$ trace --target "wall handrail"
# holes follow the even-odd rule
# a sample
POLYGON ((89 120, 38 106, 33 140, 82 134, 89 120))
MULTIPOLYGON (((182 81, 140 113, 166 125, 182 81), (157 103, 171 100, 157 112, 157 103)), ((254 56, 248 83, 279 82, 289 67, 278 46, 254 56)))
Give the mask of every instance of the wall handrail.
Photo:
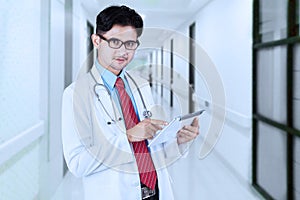
POLYGON ((19 152, 43 135, 45 131, 44 128, 44 122, 45 121, 41 120, 37 122, 37 123, 26 130, 17 135, 1 144, 0 145, 0 165, 1 165, 7 161, 19 152))

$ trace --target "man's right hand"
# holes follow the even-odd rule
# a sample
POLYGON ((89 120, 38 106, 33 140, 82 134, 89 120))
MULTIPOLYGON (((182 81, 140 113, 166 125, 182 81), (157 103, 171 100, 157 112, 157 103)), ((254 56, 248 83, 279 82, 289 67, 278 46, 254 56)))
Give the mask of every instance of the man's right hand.
POLYGON ((155 134, 157 131, 162 129, 162 126, 164 126, 168 124, 166 121, 153 119, 144 119, 144 120, 140 122, 126 132, 128 140, 131 142, 135 142, 142 141, 146 139, 152 139, 155 134))

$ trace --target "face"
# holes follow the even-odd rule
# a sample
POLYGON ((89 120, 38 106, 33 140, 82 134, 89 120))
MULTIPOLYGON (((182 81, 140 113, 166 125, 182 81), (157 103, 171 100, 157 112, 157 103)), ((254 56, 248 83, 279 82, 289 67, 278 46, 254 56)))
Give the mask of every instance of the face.
MULTIPOLYGON (((135 51, 136 50, 129 50, 125 48, 124 43, 120 48, 116 49, 112 48, 108 45, 108 42, 103 39, 102 39, 97 35, 93 34, 92 39, 94 45, 98 50, 98 55, 97 57, 100 64, 102 66, 106 68, 110 71, 116 75, 118 75, 121 71, 133 58, 135 51)), ((102 35, 106 40, 112 39, 113 38, 121 40, 122 42, 131 41, 137 41, 137 34, 135 28, 131 26, 126 26, 114 25, 109 31, 102 35)))

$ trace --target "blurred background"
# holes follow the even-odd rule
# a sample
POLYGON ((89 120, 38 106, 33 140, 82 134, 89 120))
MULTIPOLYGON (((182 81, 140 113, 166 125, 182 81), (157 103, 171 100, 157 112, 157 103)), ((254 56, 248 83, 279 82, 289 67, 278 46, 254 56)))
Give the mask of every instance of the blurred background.
POLYGON ((170 118, 178 113, 178 104, 182 113, 188 113, 203 107, 207 112, 200 117, 201 135, 193 144, 187 157, 179 160, 169 167, 176 199, 300 199, 300 45, 299 26, 300 0, 145 0, 119 1, 97 0, 34 0, 18 1, 0 0, 0 189, 0 200, 14 200, 83 199, 81 181, 68 172, 63 156, 61 138, 61 104, 63 89, 76 79, 79 69, 87 71, 92 65, 95 54, 90 38, 95 29, 95 19, 97 14, 108 5, 128 5, 143 16, 145 24, 145 31, 141 39, 141 45, 133 63, 142 67, 137 69, 143 77, 150 81, 156 102, 163 105, 170 114, 170 118), (211 114, 215 106, 221 107, 226 113, 224 124, 217 142, 212 151, 205 157, 199 157, 200 150, 213 118, 211 114), (211 77, 221 81, 223 88, 219 88, 225 95, 225 105, 218 105, 212 100, 210 86, 201 69, 207 67, 205 58, 209 58, 216 73, 211 77))

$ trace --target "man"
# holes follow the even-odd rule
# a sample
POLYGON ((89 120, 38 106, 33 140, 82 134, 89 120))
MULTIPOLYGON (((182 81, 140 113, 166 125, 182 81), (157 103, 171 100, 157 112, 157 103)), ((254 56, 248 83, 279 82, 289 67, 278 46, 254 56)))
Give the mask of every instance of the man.
POLYGON ((142 34, 143 26, 142 18, 134 10, 124 6, 112 6, 101 11, 97 17, 97 23, 96 34, 92 35, 91 39, 97 51, 97 58, 93 67, 90 72, 82 76, 65 90, 63 98, 62 121, 62 132, 64 155, 69 169, 76 177, 82 177, 86 200, 101 199, 110 200, 126 199, 131 200, 145 199, 149 200, 166 199, 174 199, 166 165, 182 155, 181 146, 195 138, 198 134, 198 121, 196 117, 191 126, 186 126, 181 129, 174 140, 148 148, 147 143, 161 127, 167 124, 164 120, 150 119, 147 114, 148 108, 154 105, 149 84, 143 79, 125 71, 125 67, 130 63, 139 44, 138 37, 142 34))

